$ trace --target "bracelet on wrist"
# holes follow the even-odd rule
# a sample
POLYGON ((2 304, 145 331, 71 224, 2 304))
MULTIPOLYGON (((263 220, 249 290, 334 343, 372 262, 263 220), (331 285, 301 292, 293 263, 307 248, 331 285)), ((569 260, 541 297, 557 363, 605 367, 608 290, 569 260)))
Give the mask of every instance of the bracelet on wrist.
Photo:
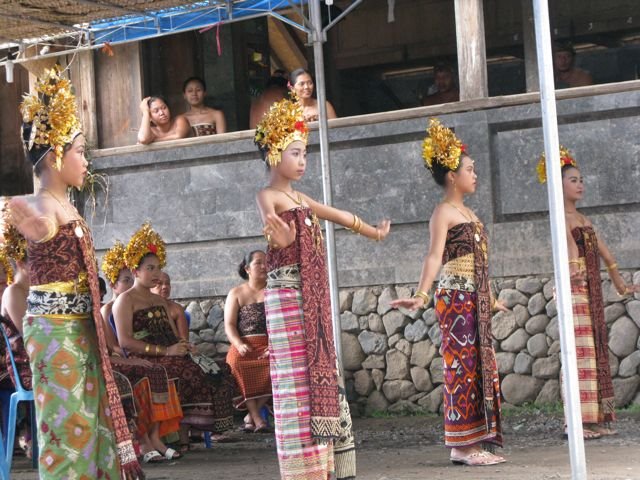
POLYGON ((611 271, 619 269, 618 268, 618 264, 615 262, 606 266, 607 271, 611 272, 611 271))
POLYGON ((149 354, 151 347, 151 345, 147 343, 145 345, 144 352, 145 354, 149 354))
POLYGON ((423 306, 427 306, 430 300, 429 294, 421 290, 419 290, 414 293, 413 298, 421 298, 423 301, 423 306))

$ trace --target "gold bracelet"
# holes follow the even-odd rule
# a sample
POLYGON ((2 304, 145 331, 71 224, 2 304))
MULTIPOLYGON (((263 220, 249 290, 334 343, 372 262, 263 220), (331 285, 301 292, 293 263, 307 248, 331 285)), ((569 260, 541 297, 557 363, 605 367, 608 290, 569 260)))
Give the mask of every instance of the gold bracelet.
POLYGON ((151 345, 147 343, 148 344, 145 344, 144 352, 147 354, 150 352, 151 345))
POLYGON ((358 218, 355 214, 351 214, 353 215, 353 220, 352 224, 349 228, 349 230, 354 231, 355 231, 355 227, 357 222, 357 218, 358 218))
POLYGON ((347 228, 350 230, 354 233, 360 234, 361 232, 362 227, 363 223, 361 219, 356 215, 352 214, 354 218, 351 227, 347 228))
POLYGON ((414 293, 413 298, 419 298, 423 299, 424 304, 422 305, 427 306, 430 300, 429 296, 426 292, 419 290, 414 293))
POLYGON ((34 243, 44 243, 52 239, 57 233, 58 229, 57 225, 51 217, 47 216, 40 216, 39 219, 42 219, 48 224, 47 233, 44 237, 34 243))
POLYGON ((605 268, 609 271, 609 272, 618 268, 618 264, 615 262, 605 268))
POLYGON ((156 343, 155 348, 155 356, 159 356, 158 351, 159 353, 159 347, 156 343))
POLYGON ((574 264, 580 264, 581 262, 580 260, 576 259, 572 259, 568 261, 568 263, 569 265, 574 264))

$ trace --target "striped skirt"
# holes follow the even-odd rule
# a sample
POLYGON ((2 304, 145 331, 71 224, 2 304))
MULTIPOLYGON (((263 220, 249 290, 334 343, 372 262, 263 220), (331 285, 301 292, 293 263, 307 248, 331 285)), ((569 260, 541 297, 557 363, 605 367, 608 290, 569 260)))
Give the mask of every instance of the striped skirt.
POLYGON ((442 343, 440 350, 443 357, 443 377, 445 446, 454 448, 470 446, 482 442, 490 442, 501 445, 501 436, 497 431, 497 420, 493 417, 488 431, 485 417, 482 387, 482 374, 480 359, 478 324, 476 314, 476 293, 459 290, 437 289, 435 308, 442 334, 442 343))
POLYGON ((574 325, 578 374, 582 419, 583 423, 590 424, 603 422, 603 417, 598 398, 598 388, 596 354, 593 325, 592 321, 587 287, 572 285, 572 306, 574 325))
POLYGON ((295 289, 266 289, 265 294, 265 306, 270 354, 270 369, 273 394, 273 404, 276 442, 281 476, 281 480, 329 480, 334 473, 334 453, 332 444, 318 444, 311 438, 309 382, 302 308, 302 296, 300 291, 295 289))

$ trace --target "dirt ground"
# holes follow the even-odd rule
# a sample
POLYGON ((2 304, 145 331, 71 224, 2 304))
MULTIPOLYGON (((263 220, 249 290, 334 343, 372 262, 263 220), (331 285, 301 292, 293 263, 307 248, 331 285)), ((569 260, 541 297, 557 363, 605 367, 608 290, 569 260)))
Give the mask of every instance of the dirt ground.
MULTIPOLYGON (((508 459, 508 463, 487 467, 466 467, 453 465, 448 460, 448 451, 442 444, 442 418, 434 416, 418 416, 353 419, 357 439, 358 480, 414 480, 421 479, 472 480, 497 479, 520 480, 559 480, 571 478, 567 440, 562 437, 562 417, 556 413, 551 415, 529 410, 512 410, 504 418, 505 446, 502 452, 508 459)), ((215 444, 211 450, 198 444, 180 461, 145 467, 148 480, 185 480, 189 479, 244 480, 275 480, 279 478, 273 434, 245 434, 238 432, 233 434, 234 443, 215 444)), ((622 412, 616 425, 619 435, 586 442, 586 453, 589 480, 640 480, 640 413, 622 412)), ((25 458, 15 457, 12 478, 18 480, 36 480, 37 476, 25 458)))

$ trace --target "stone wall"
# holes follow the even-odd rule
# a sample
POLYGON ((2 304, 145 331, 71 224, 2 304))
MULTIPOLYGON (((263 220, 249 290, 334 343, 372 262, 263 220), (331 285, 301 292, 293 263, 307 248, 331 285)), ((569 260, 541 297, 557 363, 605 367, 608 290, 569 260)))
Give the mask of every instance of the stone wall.
MULTIPOLYGON (((343 361, 349 400, 360 413, 422 411, 438 412, 442 404, 442 358, 439 352, 441 333, 432 303, 428 309, 413 312, 391 309, 389 302, 393 299, 411 296, 413 286, 401 285, 343 289, 340 294, 343 361)), ((493 282, 498 297, 511 311, 494 315, 492 325, 493 335, 504 400, 507 404, 520 405, 526 403, 544 404, 560 402, 560 346, 558 321, 553 291, 553 281, 546 277, 530 276, 517 279, 497 280, 493 282)), ((633 298, 620 298, 603 272, 603 293, 605 300, 605 318, 609 332, 609 357, 617 406, 622 407, 632 403, 640 404, 640 294, 633 298)), ((190 339, 204 353, 221 359, 230 348, 224 331, 223 300, 190 301, 187 306, 192 318, 190 339)), ((634 283, 640 283, 640 270, 633 274, 634 283)), ((623 272, 626 281, 632 281, 632 272, 623 272)))

